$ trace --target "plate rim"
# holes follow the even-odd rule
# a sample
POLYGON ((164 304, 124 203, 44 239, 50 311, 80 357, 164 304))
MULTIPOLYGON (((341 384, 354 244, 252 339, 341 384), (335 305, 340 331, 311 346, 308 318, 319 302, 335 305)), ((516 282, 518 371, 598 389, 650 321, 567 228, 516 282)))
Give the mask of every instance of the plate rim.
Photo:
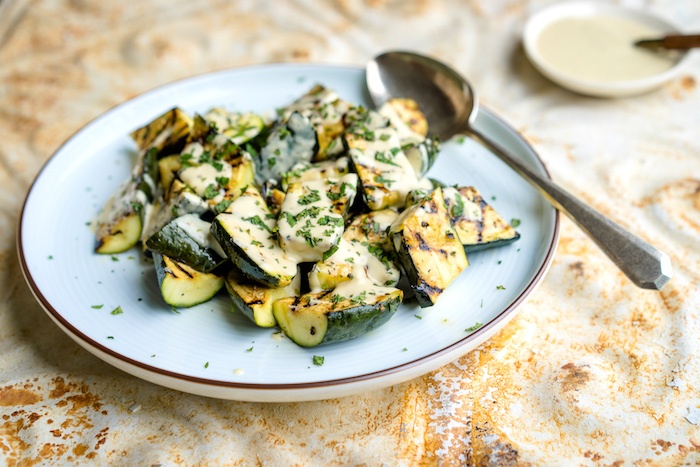
MULTIPOLYGON (((190 383, 224 389, 247 391, 281 392, 346 386, 375 379, 379 380, 411 370, 452 353, 472 342, 480 343, 488 339, 512 318, 519 307, 539 285, 550 267, 559 243, 560 227, 560 212, 553 208, 553 228, 552 235, 541 265, 523 290, 487 324, 461 339, 436 351, 407 362, 379 370, 346 377, 309 382, 287 383, 249 383, 197 377, 156 367, 122 354, 89 337, 70 322, 47 300, 35 281, 30 271, 24 254, 23 227, 29 201, 42 175, 59 153, 78 136, 102 119, 134 101, 162 91, 168 87, 216 75, 246 70, 257 70, 267 68, 288 67, 342 69, 354 72, 365 69, 361 66, 315 63, 297 63, 281 62, 235 67, 202 73, 159 85, 108 108, 73 132, 47 159, 34 177, 23 202, 17 228, 17 253, 22 274, 33 296, 52 320, 78 344, 104 361, 102 357, 91 350, 105 354, 127 366, 134 366, 139 373, 144 372, 151 373, 160 378, 172 379, 186 384, 190 383)), ((479 110, 505 127, 520 142, 531 151, 536 163, 547 178, 551 177, 543 161, 523 135, 494 112, 482 105, 479 110)), ((105 362, 139 379, 144 378, 110 362, 105 362)), ((311 400, 303 397, 293 400, 311 400)), ((153 384, 165 385, 148 380, 153 384)), ((196 391, 191 393, 204 394, 196 391)))

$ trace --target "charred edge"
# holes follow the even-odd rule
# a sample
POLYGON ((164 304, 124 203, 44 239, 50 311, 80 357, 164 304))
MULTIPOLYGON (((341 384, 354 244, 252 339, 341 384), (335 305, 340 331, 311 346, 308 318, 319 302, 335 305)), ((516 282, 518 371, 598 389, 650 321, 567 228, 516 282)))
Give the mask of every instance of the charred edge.
POLYGON ((430 296, 435 296, 440 294, 444 291, 442 288, 428 284, 425 280, 419 278, 419 284, 416 285, 415 290, 418 291, 423 292, 430 296))
POLYGON ((260 299, 255 299, 257 300, 253 300, 245 303, 249 306, 258 305, 259 305, 264 303, 264 301, 260 299))
POLYGON ((422 236, 420 232, 415 232, 415 236, 419 243, 419 249, 423 251, 432 251, 431 247, 425 240, 422 236))
MULTIPOLYGON (((191 279, 193 278, 193 275, 191 274, 185 269, 179 263, 175 261, 173 261, 174 266, 179 270, 185 275, 191 279)), ((173 273, 173 276, 177 277, 177 274, 173 273)))

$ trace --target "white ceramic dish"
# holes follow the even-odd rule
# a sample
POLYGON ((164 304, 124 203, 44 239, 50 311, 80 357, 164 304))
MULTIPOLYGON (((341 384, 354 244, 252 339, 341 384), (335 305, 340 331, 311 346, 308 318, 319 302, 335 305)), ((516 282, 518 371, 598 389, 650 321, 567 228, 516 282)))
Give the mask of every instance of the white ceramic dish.
POLYGON ((655 89, 677 76, 681 72, 688 57, 688 53, 679 54, 674 66, 663 72, 639 79, 620 81, 597 81, 570 74, 554 66, 543 57, 537 46, 537 41, 543 31, 549 26, 559 21, 570 18, 617 17, 630 20, 658 31, 658 37, 668 34, 680 34, 679 29, 668 21, 645 10, 625 7, 600 1, 564 1, 551 4, 539 10, 528 19, 523 30, 523 46, 527 56, 536 68, 545 76, 563 87, 582 94, 600 97, 623 97, 641 94, 655 89))
MULTIPOLYGON (((136 250, 112 257, 93 253, 94 234, 87 225, 116 187, 129 173, 135 149, 127 134, 173 106, 200 112, 218 104, 236 110, 266 111, 288 103, 319 82, 338 91, 346 100, 367 104, 362 68, 302 65, 269 65, 212 73, 167 85, 135 98, 103 114, 74 135, 49 160, 36 179, 26 199, 19 228, 18 252, 25 277, 37 299, 55 323, 80 345, 112 365, 138 377, 176 390, 213 397, 254 401, 297 401, 333 398, 396 384, 427 373, 461 356, 493 335, 509 321, 517 308, 541 281, 552 259, 558 239, 558 214, 525 182, 489 152, 471 141, 446 143, 430 175, 449 183, 472 184, 478 187, 506 219, 520 218, 521 241, 502 248, 470 255, 471 266, 444 292, 436 306, 423 310, 412 304, 403 305, 389 323, 368 335, 352 341, 310 349, 300 348, 274 330, 256 328, 241 315, 230 313, 230 301, 224 292, 208 303, 175 313, 160 298, 152 265, 140 260, 136 250), (312 365, 314 354, 326 358, 323 366, 312 365), (484 324, 477 331, 465 331, 479 322, 484 324), (124 313, 110 314, 119 305, 124 313)), ((478 128, 546 173, 536 154, 518 134, 488 110, 482 110, 476 123, 478 128)))

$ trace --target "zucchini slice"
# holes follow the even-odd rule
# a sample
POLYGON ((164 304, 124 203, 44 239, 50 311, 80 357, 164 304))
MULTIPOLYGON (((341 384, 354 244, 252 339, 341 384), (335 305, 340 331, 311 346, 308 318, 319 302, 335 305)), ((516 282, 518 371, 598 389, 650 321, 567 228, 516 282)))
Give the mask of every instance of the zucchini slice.
POLYGON ((141 215, 134 209, 123 212, 117 217, 108 222, 100 222, 97 231, 95 252, 102 254, 113 254, 125 251, 132 247, 139 241, 142 229, 142 222, 141 215))
POLYGON ((387 120, 372 110, 359 110, 345 117, 351 122, 345 136, 345 141, 348 148, 348 154, 361 181, 363 198, 367 206, 372 210, 380 210, 388 207, 403 208, 407 193, 418 187, 419 181, 409 161, 401 148, 401 144, 397 131, 388 125, 382 126, 383 122, 389 124, 387 120))
POLYGON ((277 239, 277 227, 274 215, 270 212, 257 188, 249 187, 230 205, 230 212, 221 213, 214 218, 211 230, 226 254, 245 277, 262 285, 273 288, 284 287, 290 284, 297 272, 297 262, 290 258, 280 246, 277 239))
POLYGON ((284 173, 288 172, 296 163, 309 162, 318 151, 318 141, 315 129, 309 118, 298 112, 293 112, 286 121, 279 121, 274 124, 262 145, 253 155, 257 169, 255 181, 260 185, 269 180, 280 181, 284 173))
POLYGON ((351 104, 341 99, 337 93, 320 85, 315 85, 310 91, 282 110, 283 118, 287 119, 294 111, 308 117, 316 133, 318 142, 318 149, 312 160, 319 161, 330 159, 340 154, 343 150, 341 135, 345 129, 343 118, 344 114, 351 108, 351 104))
POLYGON ((248 280, 233 267, 225 279, 225 284, 232 302, 234 309, 240 312, 258 326, 263 327, 274 327, 277 323, 272 310, 274 301, 282 298, 300 295, 298 275, 288 286, 279 288, 269 288, 248 280))
POLYGON ((344 230, 345 217, 355 197, 357 188, 357 175, 348 173, 340 179, 318 180, 294 183, 289 186, 282 206, 278 222, 280 243, 286 253, 300 262, 321 260, 323 255, 337 244, 344 230))
POLYGON ((186 265, 154 251, 153 256, 155 268, 161 294, 165 302, 174 307, 182 308, 191 307, 208 301, 223 287, 224 279, 216 274, 200 272, 186 265))
POLYGON ((427 119, 420 109, 418 104, 415 100, 408 98, 392 98, 383 103, 378 112, 389 119, 391 123, 400 133, 402 144, 419 143, 428 135, 428 123, 427 119))
POLYGON ((95 252, 102 254, 111 254, 123 252, 137 244, 141 237, 145 217, 149 211, 148 207, 158 192, 158 172, 157 155, 154 148, 140 152, 130 176, 108 200, 97 218, 97 226, 95 252))
POLYGON ((440 145, 437 139, 435 138, 428 137, 420 143, 414 145, 404 146, 403 149, 415 173, 419 177, 423 177, 427 173, 434 163, 440 150, 440 145))
POLYGON ((394 247, 398 255, 398 260, 405 272, 420 306, 425 307, 434 305, 440 295, 445 289, 469 264, 460 240, 453 228, 444 201, 441 188, 436 188, 429 195, 402 213, 391 226, 390 233, 394 247))
POLYGON ((205 119, 216 127, 218 131, 226 136, 237 145, 241 145, 255 138, 265 127, 265 123, 262 117, 256 114, 252 113, 230 112, 220 107, 215 107, 203 116, 205 119))
POLYGON ((283 175, 281 185, 282 190, 286 191, 288 187, 291 183, 315 180, 322 180, 331 178, 338 179, 350 172, 350 160, 346 157, 339 157, 338 159, 314 163, 300 163, 293 166, 291 170, 283 175))
POLYGON ((487 203, 475 187, 463 187, 457 188, 449 187, 443 189, 445 201, 450 218, 455 230, 467 253, 505 245, 515 242, 520 238, 520 234, 499 215, 494 208, 487 203))
POLYGON ((182 148, 191 131, 193 124, 193 119, 180 108, 174 108, 158 117, 147 125, 134 131, 130 135, 135 142, 141 151, 151 148, 156 148, 159 158, 172 154, 178 153, 182 148))
POLYGON ((361 291, 351 287, 316 293, 305 294, 300 297, 283 298, 274 302, 273 312, 279 326, 290 339, 301 347, 314 347, 321 344, 343 341, 359 337, 377 328, 388 321, 396 311, 403 298, 403 291, 393 288, 368 286, 361 291))
POLYGON ((146 247, 151 250, 162 254, 174 260, 185 264, 198 271, 205 272, 211 272, 226 261, 225 254, 210 232, 211 223, 202 220, 195 214, 186 214, 176 218, 168 223, 146 241, 146 247))
POLYGON ((317 262, 309 273, 309 282, 312 290, 316 291, 333 289, 343 282, 359 278, 368 280, 371 284, 387 286, 396 286, 400 277, 400 273, 393 261, 394 252, 388 233, 388 228, 399 214, 392 210, 382 210, 360 215, 356 217, 346 229, 337 245, 330 253, 325 255, 322 261, 317 262))

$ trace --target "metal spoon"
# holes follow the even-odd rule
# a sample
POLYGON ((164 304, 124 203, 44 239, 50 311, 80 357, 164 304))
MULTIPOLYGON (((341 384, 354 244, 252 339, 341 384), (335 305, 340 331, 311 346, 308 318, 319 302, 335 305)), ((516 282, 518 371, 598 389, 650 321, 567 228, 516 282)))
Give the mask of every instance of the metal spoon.
POLYGON ((473 125, 478 112, 477 97, 469 83, 455 71, 446 65, 429 57, 402 51, 392 51, 378 56, 367 64, 366 73, 367 85, 371 98, 377 106, 392 97, 407 97, 416 100, 425 114, 431 131, 445 141, 458 134, 469 135, 486 147, 537 188, 544 197, 556 208, 570 217, 612 260, 636 285, 643 288, 659 290, 673 276, 671 263, 668 256, 621 227, 571 195, 476 129, 473 125))

